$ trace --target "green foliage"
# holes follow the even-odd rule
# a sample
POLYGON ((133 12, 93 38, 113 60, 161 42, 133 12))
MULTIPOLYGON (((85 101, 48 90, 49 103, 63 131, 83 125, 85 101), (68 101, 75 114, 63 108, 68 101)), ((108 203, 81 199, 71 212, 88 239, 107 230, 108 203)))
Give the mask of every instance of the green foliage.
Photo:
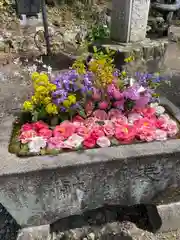
POLYGON ((102 40, 108 38, 109 38, 110 35, 110 31, 107 25, 100 24, 96 24, 95 26, 94 24, 90 30, 89 35, 88 33, 87 39, 89 42, 93 42, 98 40, 102 40))

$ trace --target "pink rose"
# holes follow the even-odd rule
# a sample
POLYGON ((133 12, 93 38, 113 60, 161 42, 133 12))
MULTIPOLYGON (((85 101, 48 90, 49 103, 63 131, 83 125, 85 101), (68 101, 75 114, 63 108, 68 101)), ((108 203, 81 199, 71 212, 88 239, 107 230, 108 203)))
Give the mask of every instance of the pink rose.
POLYGON ((61 125, 56 126, 54 130, 53 129, 53 134, 55 137, 59 137, 60 136, 65 138, 63 139, 66 139, 72 135, 74 132, 75 134, 76 128, 73 124, 74 123, 72 123, 68 121, 65 121, 60 124, 61 125))
POLYGON ((43 128, 39 130, 38 135, 39 136, 40 136, 47 140, 48 139, 51 137, 52 137, 52 130, 45 128, 43 128))
POLYGON ((31 141, 32 139, 33 138, 37 136, 37 135, 36 131, 32 130, 29 130, 22 132, 19 137, 19 139, 21 142, 21 143, 25 144, 31 141))
POLYGON ((88 101, 85 105, 85 111, 87 116, 90 116, 92 113, 94 109, 94 107, 95 107, 93 102, 92 101, 88 101))
POLYGON ((51 149, 61 149, 65 148, 65 143, 63 142, 63 138, 61 137, 52 137, 48 139, 48 148, 51 149))
POLYGON ((133 112, 135 113, 129 113, 128 116, 128 121, 131 123, 135 123, 133 122, 142 118, 141 114, 137 113, 133 112))
POLYGON ((156 123, 156 127, 160 129, 166 130, 167 128, 167 122, 164 118, 160 118, 158 119, 157 119, 156 123))
POLYGON ((124 125, 128 124, 128 121, 127 117, 126 117, 123 115, 117 119, 113 120, 112 118, 112 120, 114 124, 115 128, 122 127, 120 126, 124 125))
POLYGON ((103 110, 96 110, 93 112, 93 116, 102 121, 104 120, 108 120, 108 116, 106 112, 103 110))
POLYGON ((115 108, 111 109, 108 113, 108 118, 109 120, 116 119, 117 119, 123 116, 122 112, 118 109, 113 109, 115 108))
POLYGON ((83 123, 85 121, 81 116, 77 115, 73 118, 72 122, 79 122, 83 123))
POLYGON ((102 148, 105 147, 109 147, 111 144, 110 140, 106 137, 104 136, 100 137, 99 137, 96 142, 96 144, 102 148))
POLYGON ((47 128, 48 130, 49 126, 47 124, 42 121, 38 121, 34 123, 33 122, 33 127, 35 131, 39 132, 40 129, 47 128))
POLYGON ((29 130, 33 130, 33 124, 29 123, 27 123, 23 125, 22 126, 20 130, 20 132, 29 131, 29 130))
POLYGON ((84 125, 89 129, 91 129, 98 124, 96 122, 98 119, 95 117, 90 117, 86 119, 85 120, 84 125))
POLYGON ((118 90, 119 89, 114 89, 113 93, 112 94, 113 98, 117 100, 119 100, 123 98, 123 93, 118 90))
POLYGON ((90 134, 91 137, 96 140, 100 137, 104 136, 105 135, 102 127, 100 126, 95 126, 92 130, 90 134))
POLYGON ((139 130, 136 136, 138 136, 136 137, 143 141, 150 142, 156 139, 156 134, 155 129, 148 128, 144 128, 140 130, 139 130))
POLYGON ((73 125, 74 125, 76 129, 84 125, 82 122, 75 122, 74 120, 73 125))
POLYGON ((73 118, 73 120, 72 121, 74 126, 77 128, 83 125, 85 120, 85 118, 84 120, 81 116, 77 115, 73 118))
POLYGON ((113 124, 111 123, 108 124, 108 123, 104 125, 103 126, 103 130, 106 136, 108 137, 112 137, 115 133, 115 129, 113 124))
POLYGON ((90 136, 83 141, 83 146, 88 149, 94 148, 96 145, 96 140, 92 137, 90 136))
POLYGON ((155 124, 155 123, 154 119, 150 119, 145 117, 135 121, 134 124, 135 125, 137 129, 137 133, 136 134, 137 138, 141 139, 140 140, 149 142, 155 140, 156 135, 155 134, 156 129, 155 124))
POLYGON ((179 130, 176 122, 170 119, 168 122, 167 127, 167 134, 170 136, 168 137, 173 137, 177 134, 179 130))
POLYGON ((93 88, 93 91, 92 96, 93 100, 97 101, 101 100, 101 94, 99 90, 95 88, 93 88))
POLYGON ((158 141, 163 141, 167 140, 167 132, 163 130, 159 129, 156 129, 155 134, 155 139, 158 141))
POLYGON ((66 145, 70 146, 70 148, 76 148, 80 147, 84 139, 84 138, 76 134, 74 134, 68 138, 65 142, 66 145))
POLYGON ((134 121, 134 125, 135 125, 138 131, 142 129, 142 130, 146 128, 156 129, 155 128, 156 121, 155 123, 154 119, 150 119, 145 117, 134 121))
POLYGON ((118 89, 116 88, 115 84, 110 84, 109 86, 108 84, 107 91, 108 95, 113 96, 113 92, 118 89))
POLYGON ((85 126, 83 126, 85 125, 81 126, 76 129, 76 133, 80 136, 85 138, 85 136, 86 138, 89 133, 89 129, 85 126))
POLYGON ((102 101, 98 103, 98 108, 102 110, 106 110, 108 107, 108 102, 106 101, 102 101))
POLYGON ((125 102, 124 98, 118 101, 116 101, 113 103, 113 107, 118 108, 116 109, 124 110, 124 102, 125 102))
POLYGON ((136 133, 136 130, 134 126, 129 125, 125 124, 126 125, 122 125, 122 126, 115 129, 115 135, 116 139, 123 143, 129 143, 133 141, 135 137, 136 133))
POLYGON ((148 108, 143 108, 142 111, 143 116, 149 118, 156 114, 156 109, 151 107, 146 107, 148 108))

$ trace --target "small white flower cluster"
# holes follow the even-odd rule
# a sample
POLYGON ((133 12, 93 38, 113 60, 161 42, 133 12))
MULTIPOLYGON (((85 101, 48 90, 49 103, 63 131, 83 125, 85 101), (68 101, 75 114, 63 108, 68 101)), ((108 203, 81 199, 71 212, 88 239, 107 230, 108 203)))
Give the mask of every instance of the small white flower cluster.
POLYGON ((39 153, 41 149, 46 147, 47 142, 44 138, 37 136, 35 138, 34 136, 28 144, 29 152, 34 153, 39 153))
POLYGON ((151 107, 155 109, 156 111, 156 115, 159 116, 163 114, 164 114, 165 110, 165 108, 164 107, 159 105, 159 103, 155 102, 157 103, 151 103, 150 106, 151 107))

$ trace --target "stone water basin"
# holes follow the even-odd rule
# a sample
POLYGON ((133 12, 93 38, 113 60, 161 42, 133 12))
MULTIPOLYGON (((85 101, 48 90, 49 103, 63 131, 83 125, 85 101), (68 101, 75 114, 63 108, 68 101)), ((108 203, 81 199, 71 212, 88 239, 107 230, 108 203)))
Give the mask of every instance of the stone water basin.
MULTIPOLYGON (((0 200, 3 205, 21 226, 28 226, 48 224, 65 217, 76 214, 81 214, 83 211, 100 207, 106 204, 116 204, 128 206, 143 203, 153 203, 155 197, 172 186, 178 188, 180 185, 180 143, 179 139, 170 139, 164 142, 159 142, 143 143, 128 145, 124 145, 101 149, 95 149, 78 152, 72 152, 64 153, 54 156, 38 156, 23 158, 19 158, 15 155, 8 152, 8 146, 12 128, 13 116, 6 118, 0 127, 0 162, 1 166, 0 171, 0 200)), ((177 121, 180 122, 180 110, 165 98, 161 98, 161 102, 177 121)))

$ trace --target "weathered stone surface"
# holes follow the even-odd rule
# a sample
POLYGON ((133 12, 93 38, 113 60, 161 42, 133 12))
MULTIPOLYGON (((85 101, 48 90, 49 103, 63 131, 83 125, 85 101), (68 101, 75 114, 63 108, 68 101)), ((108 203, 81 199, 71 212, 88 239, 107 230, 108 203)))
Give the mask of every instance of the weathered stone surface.
POLYGON ((137 227, 134 223, 126 221, 118 222, 111 222, 104 224, 101 226, 87 226, 73 229, 69 229, 66 231, 61 230, 63 226, 61 220, 55 231, 51 227, 51 234, 49 230, 51 226, 47 225, 22 229, 19 233, 17 240, 34 240, 38 235, 38 240, 42 240, 44 236, 44 240, 50 239, 57 240, 80 240, 78 239, 89 240, 95 238, 95 240, 99 239, 104 240, 110 240, 114 239, 121 240, 119 239, 126 240, 139 240, 139 239, 143 240, 152 239, 150 240, 171 239, 179 239, 180 233, 179 229, 180 215, 180 202, 164 205, 160 205, 157 207, 160 215, 162 219, 162 225, 157 234, 153 234, 147 231, 142 230, 141 227, 137 227), (124 235, 125 239, 122 239, 124 235))
POLYGON ((120 0, 122 1, 117 0, 113 0, 112 3, 111 24, 111 39, 116 41, 119 42, 136 42, 144 40, 146 35, 148 17, 150 0, 120 0))
MULTIPOLYGON (((46 224, 69 215, 78 214, 85 210, 100 207, 107 203, 110 204, 131 205, 141 203, 151 203, 156 195, 166 189, 171 185, 179 187, 180 183, 180 141, 177 139, 164 142, 156 142, 121 146, 102 149, 96 149, 79 152, 64 153, 57 156, 50 156, 26 158, 21 159, 9 153, 7 149, 11 129, 12 119, 4 119, 0 132, 0 161, 1 165, 0 172, 0 201, 21 226, 26 226, 46 224)), ((172 103, 169 107, 177 119, 179 119, 180 111, 172 103)), ((170 104, 166 100, 165 106, 170 104)))
MULTIPOLYGON (((144 39, 146 40, 136 43, 122 43, 118 44, 111 42, 107 40, 106 42, 98 42, 94 45, 98 48, 108 48, 112 50, 116 51, 115 60, 116 67, 119 69, 125 64, 124 60, 126 57, 133 56, 135 57, 135 66, 137 61, 141 61, 141 66, 143 63, 142 62, 145 62, 148 68, 147 70, 156 72, 160 69, 164 61, 164 58, 168 44, 168 40, 158 40, 144 39), (153 64, 153 68, 151 67, 153 64)), ((90 51, 92 52, 93 50, 90 46, 90 51)))
POLYGON ((34 239, 41 240, 45 240, 52 239, 48 236, 50 236, 50 226, 48 225, 44 225, 40 226, 31 228, 25 228, 20 230, 18 235, 17 240, 36 240, 34 239))
POLYGON ((173 25, 169 27, 168 34, 169 40, 175 42, 179 43, 180 39, 180 27, 179 26, 175 26, 173 25))
POLYGON ((135 42, 144 40, 146 35, 149 10, 150 0, 134 0, 132 5, 132 9, 130 27, 131 25, 130 32, 130 42, 135 42))

